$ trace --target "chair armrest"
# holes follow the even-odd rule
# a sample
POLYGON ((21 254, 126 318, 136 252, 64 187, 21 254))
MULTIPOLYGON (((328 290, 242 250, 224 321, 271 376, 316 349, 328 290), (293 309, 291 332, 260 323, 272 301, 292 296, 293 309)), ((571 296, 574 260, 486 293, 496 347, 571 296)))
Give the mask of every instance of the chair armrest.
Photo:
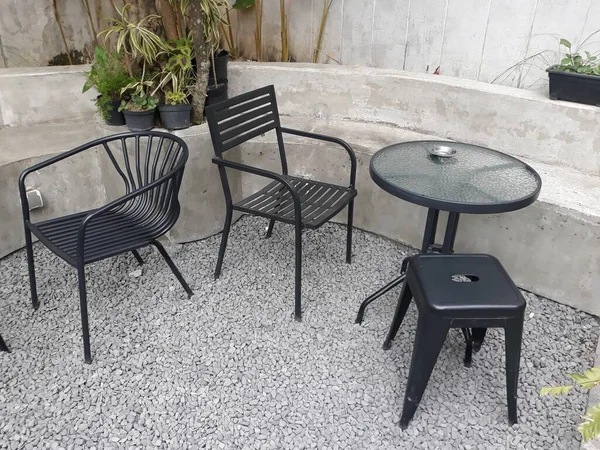
POLYGON ((24 170, 20 175, 18 184, 21 200, 24 220, 29 221, 29 206, 26 195, 25 182, 26 177, 32 173, 61 161, 98 145, 103 140, 102 138, 87 143, 68 151, 55 156, 32 166, 24 170))
POLYGON ((109 212, 119 208, 139 196, 168 182, 182 171, 178 168, 173 170, 161 178, 151 183, 133 191, 125 195, 86 215, 86 216, 81 223, 78 230, 77 253, 78 258, 83 257, 85 240, 85 233, 88 226, 92 221, 104 215, 109 212))
POLYGON ((301 223, 301 202, 298 194, 293 187, 290 182, 281 175, 273 172, 236 162, 222 159, 223 158, 213 157, 212 162, 222 167, 227 167, 249 173, 278 181, 280 183, 289 191, 294 203, 294 210, 296 223, 301 223))
POLYGON ((341 139, 330 136, 298 130, 282 127, 281 129, 282 133, 285 133, 333 143, 337 144, 344 148, 348 154, 350 158, 351 165, 350 184, 351 187, 355 187, 356 177, 357 163, 355 154, 352 148, 348 143, 341 139))

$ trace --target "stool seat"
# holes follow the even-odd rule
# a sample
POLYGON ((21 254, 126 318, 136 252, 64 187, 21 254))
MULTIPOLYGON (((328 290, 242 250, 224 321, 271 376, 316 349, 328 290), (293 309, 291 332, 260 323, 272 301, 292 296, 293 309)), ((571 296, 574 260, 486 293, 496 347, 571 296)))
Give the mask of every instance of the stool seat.
POLYGON ((467 344, 464 363, 468 368, 471 364, 472 352, 480 348, 487 327, 502 327, 505 332, 505 356, 508 414, 510 423, 517 423, 517 391, 524 317, 526 302, 513 282, 498 260, 490 255, 446 254, 421 254, 409 258, 405 281, 388 335, 383 345, 383 349, 389 349, 407 311, 413 296, 419 313, 400 426, 406 429, 419 404, 449 330, 453 328, 462 328, 467 344))
POLYGON ((458 316, 462 318, 475 317, 482 319, 488 318, 515 317, 525 309, 526 303, 518 289, 499 261, 494 256, 483 254, 460 254, 454 255, 432 254, 422 254, 411 258, 410 263, 412 267, 411 289, 420 293, 414 298, 422 300, 418 306, 429 310, 431 314, 438 314, 444 317, 453 317, 458 316))

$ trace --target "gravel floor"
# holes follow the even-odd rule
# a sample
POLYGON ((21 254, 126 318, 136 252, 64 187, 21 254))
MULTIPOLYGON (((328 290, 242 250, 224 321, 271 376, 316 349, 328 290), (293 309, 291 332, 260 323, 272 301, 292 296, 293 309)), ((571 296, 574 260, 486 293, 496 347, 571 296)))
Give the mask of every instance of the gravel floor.
POLYGON ((357 307, 365 296, 393 277, 407 248, 365 232, 356 231, 353 265, 344 264, 345 228, 334 224, 304 234, 304 321, 293 321, 293 233, 290 227, 278 224, 270 241, 263 238, 266 220, 243 218, 233 227, 222 277, 217 281, 211 279, 220 237, 168 249, 197 294, 190 301, 155 250, 148 248, 141 251, 147 262, 141 276, 135 277, 136 262, 129 254, 88 266, 93 365, 83 364, 75 271, 38 244, 36 249, 40 298, 43 303, 37 313, 30 308, 25 252, 19 252, 0 261, 0 331, 14 352, 0 355, 0 448, 159 448, 480 449, 577 449, 579 444, 575 427, 585 407, 586 395, 580 391, 563 398, 540 398, 536 391, 545 384, 565 382, 564 374, 590 366, 600 330, 594 317, 528 294, 519 403, 520 423, 513 427, 507 425, 502 334, 492 330, 469 370, 462 365, 463 343, 459 330, 450 333, 417 414, 405 432, 398 425, 417 314, 412 306, 390 352, 380 348, 390 322, 398 292, 392 292, 368 309, 363 326, 353 324, 357 307))

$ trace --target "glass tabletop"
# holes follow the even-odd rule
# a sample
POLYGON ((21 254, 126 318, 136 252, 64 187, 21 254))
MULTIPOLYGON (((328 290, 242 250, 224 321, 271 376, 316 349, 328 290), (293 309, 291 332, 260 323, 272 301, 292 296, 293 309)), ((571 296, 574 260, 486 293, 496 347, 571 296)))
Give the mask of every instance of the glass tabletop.
POLYGON ((528 206, 537 199, 541 186, 541 179, 534 169, 516 158, 494 150, 469 144, 440 141, 416 141, 391 145, 380 150, 373 155, 370 166, 371 177, 384 190, 407 201, 432 208, 446 211, 464 213, 492 213, 512 211, 528 206), (449 157, 435 156, 431 151, 453 155, 449 157))

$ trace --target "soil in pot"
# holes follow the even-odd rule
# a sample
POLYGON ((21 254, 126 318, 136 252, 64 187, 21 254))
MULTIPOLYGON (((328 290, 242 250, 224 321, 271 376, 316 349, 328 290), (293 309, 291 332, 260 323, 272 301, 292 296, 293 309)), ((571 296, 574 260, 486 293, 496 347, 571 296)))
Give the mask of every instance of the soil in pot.
POLYGON ((223 101, 228 99, 228 84, 227 79, 219 79, 219 83, 215 86, 215 83, 209 83, 207 90, 207 96, 205 106, 212 105, 223 101))
POLYGON ((181 104, 177 105, 160 105, 158 108, 162 125, 165 128, 169 130, 176 130, 188 128, 191 124, 191 114, 192 106, 189 104, 181 104))
POLYGON ((123 113, 124 114, 127 127, 132 131, 146 131, 152 129, 154 126, 154 118, 156 107, 155 109, 144 111, 132 111, 124 110, 123 113))
MULTIPOLYGON (((226 50, 222 50, 214 55, 214 63, 216 74, 217 80, 227 79, 227 67, 229 58, 229 54, 226 50)), ((209 73, 209 78, 210 82, 214 84, 214 72, 212 66, 213 62, 211 59, 211 65, 209 73)))

